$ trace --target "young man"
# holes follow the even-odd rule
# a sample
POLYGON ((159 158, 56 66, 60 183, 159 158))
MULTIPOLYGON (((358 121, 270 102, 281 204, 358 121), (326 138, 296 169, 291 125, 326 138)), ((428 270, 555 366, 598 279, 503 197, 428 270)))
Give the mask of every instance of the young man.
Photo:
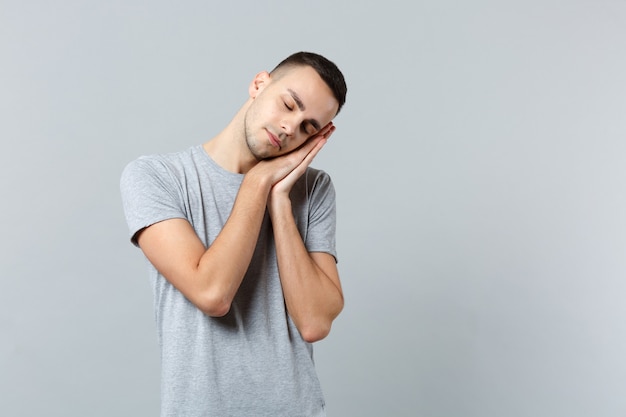
POLYGON ((335 130, 332 120, 345 102, 346 84, 342 74, 334 64, 318 54, 299 52, 285 59, 270 73, 257 73, 249 87, 249 98, 222 132, 203 145, 195 146, 183 152, 139 158, 128 165, 122 174, 121 190, 132 242, 140 247, 149 261, 162 363, 162 416, 323 417, 324 401, 313 363, 312 343, 326 337, 344 302, 336 264, 335 241, 335 194, 329 175, 308 166, 335 130))

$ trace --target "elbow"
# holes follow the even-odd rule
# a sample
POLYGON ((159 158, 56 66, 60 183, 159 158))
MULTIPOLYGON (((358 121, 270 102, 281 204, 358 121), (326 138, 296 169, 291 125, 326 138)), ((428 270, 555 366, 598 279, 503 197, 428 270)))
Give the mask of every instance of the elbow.
POLYGON ((314 324, 312 323, 304 326, 300 329, 300 333, 303 340, 309 343, 314 343, 323 339, 329 335, 331 328, 331 322, 329 321, 327 322, 319 322, 314 324))
POLYGON ((212 317, 222 317, 226 315, 230 310, 230 305, 228 304, 229 305, 223 304, 225 305, 213 305, 200 307, 200 310, 206 315, 212 317))
POLYGON ((327 312, 327 314, 315 317, 316 318, 311 317, 307 320, 301 321, 298 327, 301 336, 307 343, 313 343, 321 340, 327 337, 330 333, 333 321, 339 315, 343 308, 343 297, 340 303, 338 303, 332 311, 327 312))
POLYGON ((205 294, 201 297, 194 303, 198 309, 199 309, 206 315, 212 317, 223 317, 230 311, 232 300, 231 300, 224 296, 216 294, 214 292, 205 294))

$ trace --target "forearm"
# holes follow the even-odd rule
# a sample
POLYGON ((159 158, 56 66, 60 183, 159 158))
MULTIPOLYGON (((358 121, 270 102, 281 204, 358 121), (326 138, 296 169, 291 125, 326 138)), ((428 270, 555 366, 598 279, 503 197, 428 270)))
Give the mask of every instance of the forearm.
POLYGON ((265 212, 270 185, 256 176, 245 177, 239 190, 231 213, 223 229, 207 249, 200 240, 189 222, 183 219, 172 219, 157 223, 143 230, 138 237, 138 243, 149 260, 164 277, 198 308, 206 314, 212 316, 221 316, 226 314, 247 270, 254 251, 265 212))
POLYGON ((333 280, 315 261, 307 250, 296 226, 291 207, 291 203, 288 197, 274 198, 271 203, 270 212, 275 239, 278 264, 280 277, 287 308, 290 315, 305 340, 312 342, 322 339, 329 333, 332 322, 343 308, 343 296, 337 277, 333 280))
POLYGON ((276 184, 286 178, 295 179, 299 177, 325 142, 323 137, 308 142, 294 151, 283 156, 259 162, 247 172, 240 187, 231 212, 224 226, 214 241, 206 248, 189 222, 185 219, 175 218, 156 223, 142 230, 136 240, 149 260, 162 275, 195 305, 206 314, 212 316, 220 316, 227 313, 252 259, 267 206, 270 191, 276 184))
POLYGON ((231 213, 221 232, 202 256, 198 264, 198 275, 205 279, 205 293, 208 302, 216 307, 216 315, 221 315, 227 312, 248 268, 256 246, 266 207, 269 184, 255 177, 246 176, 239 190, 231 213))

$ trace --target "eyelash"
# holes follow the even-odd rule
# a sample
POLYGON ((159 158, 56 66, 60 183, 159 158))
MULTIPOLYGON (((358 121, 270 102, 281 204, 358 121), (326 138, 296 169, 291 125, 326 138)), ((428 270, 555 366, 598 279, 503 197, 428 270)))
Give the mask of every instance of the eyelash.
MULTIPOLYGON (((304 133, 310 135, 310 133, 308 131, 308 126, 303 125, 301 128, 304 133)), ((290 111, 293 111, 293 107, 291 107, 286 103, 288 102, 283 101, 283 103, 286 109, 290 111)))

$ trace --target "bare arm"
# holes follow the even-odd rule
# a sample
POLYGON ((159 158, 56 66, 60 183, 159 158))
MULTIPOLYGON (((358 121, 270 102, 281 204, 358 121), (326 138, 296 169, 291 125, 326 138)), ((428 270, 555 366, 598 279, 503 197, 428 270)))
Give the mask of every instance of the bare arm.
POLYGON ((272 211, 272 223, 274 231, 280 277, 287 308, 289 313, 304 339, 309 342, 314 342, 322 339, 327 336, 330 331, 332 321, 336 318, 343 308, 343 296, 334 257, 330 254, 319 252, 308 252, 296 227, 290 204, 285 202, 281 203, 276 202, 272 211))
POLYGON ((149 260, 162 275, 195 305, 206 314, 212 316, 221 316, 226 314, 247 270, 255 248, 266 207, 268 195, 272 185, 282 179, 304 160, 313 149, 320 146, 318 141, 310 141, 296 151, 273 160, 260 162, 246 174, 238 193, 231 213, 224 227, 210 247, 206 249, 189 223, 183 219, 170 219, 152 225, 143 230, 138 237, 138 243, 149 260))
POLYGON ((187 220, 181 219, 170 219, 155 224, 143 230, 138 237, 138 244, 155 268, 204 313, 213 316, 222 316, 228 312, 230 305, 247 269, 255 247, 264 213, 264 207, 269 186, 251 177, 244 177, 231 214, 223 229, 208 250, 204 246, 187 220))
MULTIPOLYGON (((343 309, 343 295, 334 256, 320 252, 308 252, 295 223, 289 193, 294 183, 304 172, 311 161, 306 159, 295 169, 272 188, 268 205, 274 233, 280 277, 288 311, 302 336, 307 342, 314 342, 322 339, 328 335, 333 321, 343 309)), ((326 136, 327 138, 334 130, 334 126, 326 136)))

